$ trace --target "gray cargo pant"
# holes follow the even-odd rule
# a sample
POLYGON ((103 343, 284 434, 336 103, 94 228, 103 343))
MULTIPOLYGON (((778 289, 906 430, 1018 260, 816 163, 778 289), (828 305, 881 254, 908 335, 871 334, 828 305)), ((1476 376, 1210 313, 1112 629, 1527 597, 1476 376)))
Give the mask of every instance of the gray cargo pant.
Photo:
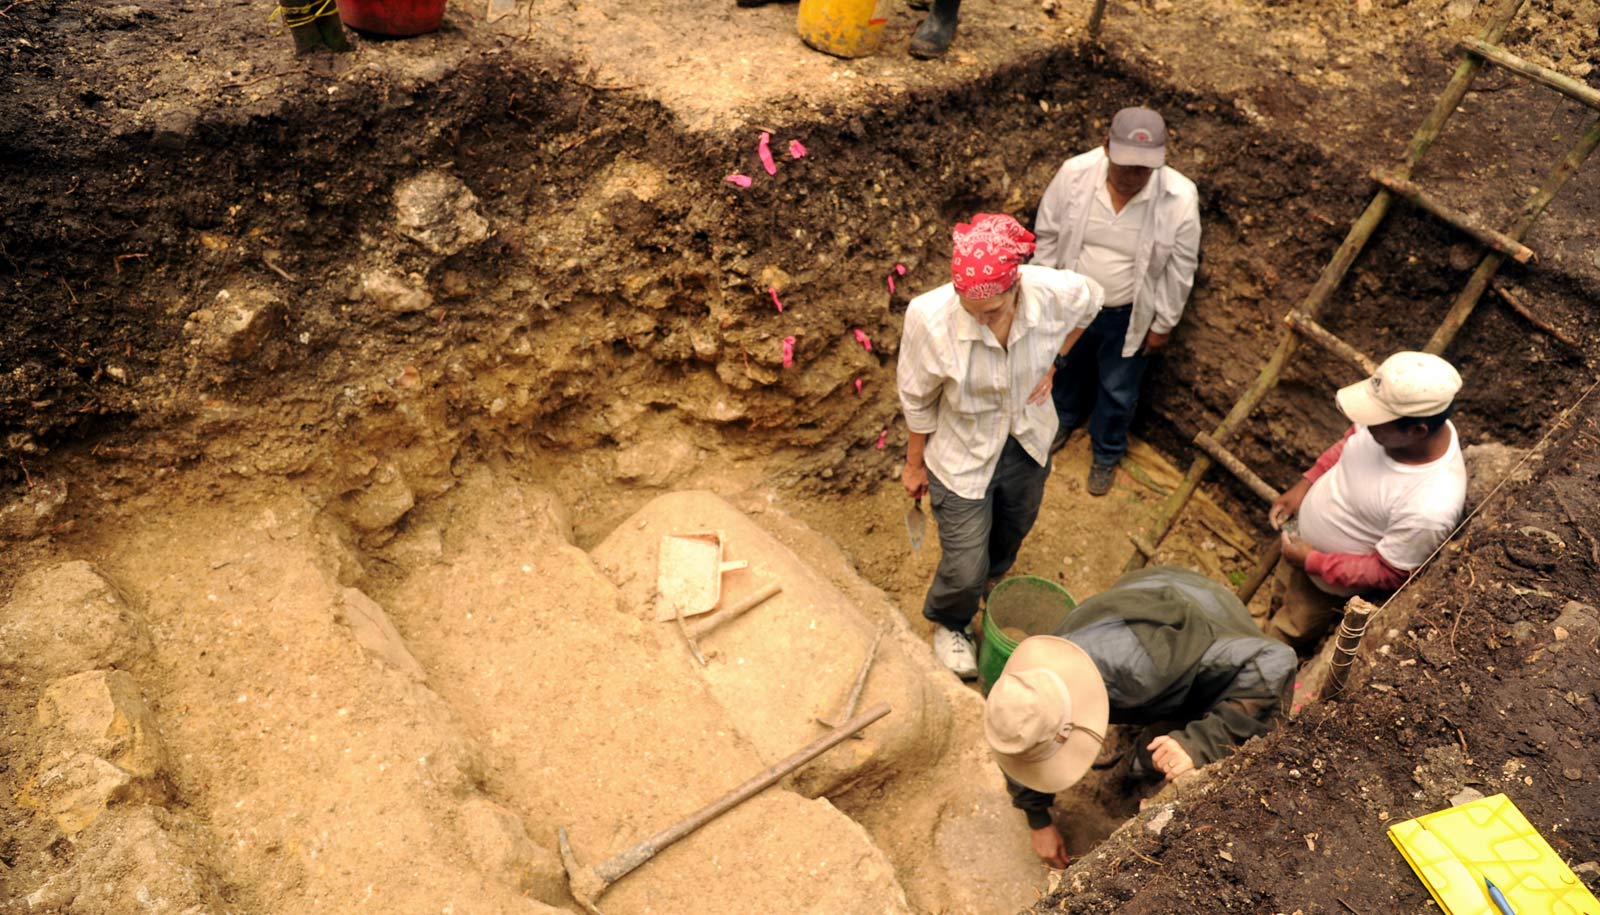
POLYGON ((930 506, 937 522, 941 551, 940 563, 925 599, 923 614, 926 619, 952 629, 964 629, 976 614, 988 580, 1002 576, 1014 563, 1020 544, 1036 520, 1051 464, 1039 465, 1014 438, 1009 438, 982 499, 965 499, 950 492, 933 474, 929 474, 930 506))

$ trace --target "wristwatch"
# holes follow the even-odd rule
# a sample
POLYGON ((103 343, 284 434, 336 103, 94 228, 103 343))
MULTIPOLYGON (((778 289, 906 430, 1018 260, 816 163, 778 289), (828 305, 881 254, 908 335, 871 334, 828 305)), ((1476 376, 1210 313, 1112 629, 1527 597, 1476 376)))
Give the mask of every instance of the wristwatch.
POLYGON ((1062 369, 1067 363, 1068 359, 1068 355, 1058 353, 1054 358, 1054 367, 1058 370, 1062 369))

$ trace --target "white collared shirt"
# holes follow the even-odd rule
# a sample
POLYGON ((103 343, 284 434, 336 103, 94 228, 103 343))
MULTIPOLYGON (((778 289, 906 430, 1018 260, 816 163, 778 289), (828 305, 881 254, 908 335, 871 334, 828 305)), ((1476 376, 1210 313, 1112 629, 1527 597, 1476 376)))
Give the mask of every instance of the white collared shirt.
POLYGON ((952 493, 966 499, 983 499, 1007 438, 1013 436, 1040 465, 1045 464, 1058 422, 1052 400, 1029 405, 1026 398, 1044 377, 1071 330, 1088 326, 1100 310, 1104 294, 1097 284, 1077 273, 1024 265, 1017 280, 1020 291, 1007 345, 1003 348, 990 330, 963 309, 952 284, 947 284, 912 299, 907 311, 898 359, 898 388, 909 431, 930 435, 923 455, 927 468, 952 493))
POLYGON ((1145 220, 1153 182, 1149 182, 1117 212, 1105 183, 1101 181, 1090 208, 1076 271, 1098 282, 1105 292, 1105 305, 1120 306, 1132 304, 1136 289, 1135 267, 1141 231, 1145 220))
MULTIPOLYGON (((1131 358, 1141 347, 1148 331, 1168 333, 1179 323, 1194 281, 1201 233, 1197 190, 1193 182, 1167 165, 1153 173, 1144 190, 1153 206, 1140 216, 1140 229, 1133 270, 1132 312, 1121 355, 1131 358)), ((1035 218, 1036 249, 1031 264, 1088 272, 1081 266, 1096 194, 1105 194, 1108 160, 1102 146, 1066 161, 1046 189, 1035 218)), ((1117 299, 1106 299, 1111 305, 1121 304, 1117 299)))

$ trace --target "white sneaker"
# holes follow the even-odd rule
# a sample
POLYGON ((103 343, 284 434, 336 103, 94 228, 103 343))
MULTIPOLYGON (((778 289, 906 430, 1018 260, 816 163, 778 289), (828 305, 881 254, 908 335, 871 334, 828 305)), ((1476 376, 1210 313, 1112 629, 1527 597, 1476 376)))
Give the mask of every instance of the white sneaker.
POLYGON ((976 678, 978 673, 975 650, 970 637, 964 632, 936 626, 933 636, 933 652, 936 659, 963 680, 971 680, 976 678))

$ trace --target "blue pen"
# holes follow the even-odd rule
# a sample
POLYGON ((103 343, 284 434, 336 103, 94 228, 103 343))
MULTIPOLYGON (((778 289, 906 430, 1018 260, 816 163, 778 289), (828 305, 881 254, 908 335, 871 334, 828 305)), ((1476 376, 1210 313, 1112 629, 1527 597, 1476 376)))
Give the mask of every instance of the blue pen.
POLYGON ((1516 915, 1516 913, 1501 890, 1490 880, 1486 877, 1483 877, 1490 896, 1502 915, 1516 915))

